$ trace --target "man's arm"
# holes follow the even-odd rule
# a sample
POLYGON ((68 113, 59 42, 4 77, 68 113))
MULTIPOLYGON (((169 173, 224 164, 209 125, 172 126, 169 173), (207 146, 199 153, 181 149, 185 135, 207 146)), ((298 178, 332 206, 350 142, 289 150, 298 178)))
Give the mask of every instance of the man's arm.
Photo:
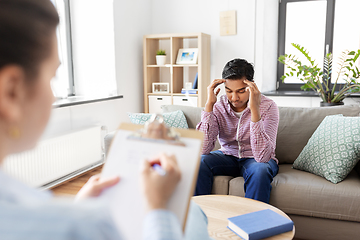
POLYGON ((201 119, 200 123, 196 126, 196 129, 201 131, 204 132, 204 139, 202 151, 202 154, 209 154, 214 147, 219 133, 219 125, 216 117, 213 111, 209 112, 203 111, 201 114, 201 119))
POLYGON ((214 147, 217 137, 219 133, 219 125, 213 110, 214 106, 217 101, 217 96, 220 91, 219 87, 215 93, 215 88, 226 81, 223 79, 214 79, 211 83, 207 88, 208 97, 206 102, 204 111, 201 114, 201 119, 200 123, 196 127, 196 129, 204 132, 205 137, 204 138, 203 146, 202 150, 202 154, 209 154, 214 147))
POLYGON ((250 134, 251 146, 254 158, 258 162, 267 162, 271 159, 271 154, 275 152, 276 143, 276 139, 279 121, 279 113, 277 105, 274 102, 269 108, 265 114, 263 114, 262 119, 257 122, 250 122, 250 134))

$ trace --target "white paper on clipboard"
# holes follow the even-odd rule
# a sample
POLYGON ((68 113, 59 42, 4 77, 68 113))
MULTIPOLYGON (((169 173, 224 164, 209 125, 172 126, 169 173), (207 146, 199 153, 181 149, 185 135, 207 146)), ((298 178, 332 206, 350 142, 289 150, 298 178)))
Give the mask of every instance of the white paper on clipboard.
POLYGON ((158 155, 161 152, 175 155, 181 172, 181 179, 172 196, 168 205, 168 209, 174 212, 177 216, 184 229, 185 225, 188 207, 190 199, 193 195, 194 188, 199 167, 200 156, 200 152, 202 144, 202 139, 197 138, 181 137, 181 140, 186 146, 180 146, 148 141, 138 141, 126 139, 134 132, 129 130, 119 129, 115 135, 106 162, 102 171, 102 177, 120 175, 120 182, 115 186, 105 191, 102 195, 110 204, 111 211, 116 224, 125 239, 142 239, 143 220, 146 214, 144 198, 140 186, 140 173, 142 161, 147 158, 158 155))

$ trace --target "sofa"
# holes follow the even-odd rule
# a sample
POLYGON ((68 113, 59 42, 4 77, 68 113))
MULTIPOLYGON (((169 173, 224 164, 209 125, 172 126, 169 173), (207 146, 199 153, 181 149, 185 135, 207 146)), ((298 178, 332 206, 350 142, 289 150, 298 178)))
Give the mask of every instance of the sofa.
MULTIPOLYGON (((279 171, 272 183, 272 190, 269 203, 285 212, 295 223, 295 239, 360 239, 360 163, 355 167, 345 179, 339 183, 334 184, 324 178, 305 171, 293 169, 292 165, 316 129, 325 117, 329 115, 343 114, 345 116, 360 116, 360 106, 350 105, 343 106, 312 108, 279 107, 280 119, 277 138, 276 156, 279 161, 279 171)), ((245 195, 243 187, 244 181, 243 177, 215 176, 212 194, 243 196, 245 195)), ((162 106, 163 112, 182 110, 186 118, 189 128, 195 128, 200 119, 202 108, 183 106, 168 105, 162 106)), ((105 138, 105 146, 108 148, 114 133, 110 133, 105 138)), ((215 149, 219 148, 218 144, 215 149)))

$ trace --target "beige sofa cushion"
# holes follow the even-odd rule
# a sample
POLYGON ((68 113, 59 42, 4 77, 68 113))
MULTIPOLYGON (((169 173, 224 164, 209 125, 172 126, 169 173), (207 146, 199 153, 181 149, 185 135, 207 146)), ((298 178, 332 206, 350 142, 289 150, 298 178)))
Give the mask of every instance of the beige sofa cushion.
POLYGON ((308 108, 283 107, 279 107, 279 113, 280 117, 276 147, 276 156, 280 163, 293 163, 307 143, 311 136, 325 117, 328 115, 342 114, 345 116, 359 116, 360 112, 360 107, 355 105, 345 105, 343 106, 328 107, 308 108))
POLYGON ((214 179, 212 191, 213 194, 228 195, 229 193, 229 181, 234 177, 228 176, 215 176, 214 179))
POLYGON ((325 218, 340 220, 355 221, 360 222, 360 179, 355 171, 352 171, 345 180, 337 184, 332 183, 323 178, 310 173, 294 169, 292 169, 290 164, 280 165, 279 172, 272 183, 273 187, 270 199, 270 204, 275 205, 287 213, 292 214, 325 218))
MULTIPOLYGON (((283 164, 279 166, 279 172, 272 182, 272 189, 270 199, 270 204, 279 208, 288 214, 293 214, 305 216, 316 217, 340 220, 355 221, 360 222, 360 179, 355 171, 352 171, 345 180, 337 184, 332 183, 323 178, 310 173, 290 168, 292 164, 283 164)), ((244 180, 241 176, 230 180, 229 185, 229 195, 245 196, 243 188, 244 180)), ((218 177, 214 177, 216 182, 218 177)))

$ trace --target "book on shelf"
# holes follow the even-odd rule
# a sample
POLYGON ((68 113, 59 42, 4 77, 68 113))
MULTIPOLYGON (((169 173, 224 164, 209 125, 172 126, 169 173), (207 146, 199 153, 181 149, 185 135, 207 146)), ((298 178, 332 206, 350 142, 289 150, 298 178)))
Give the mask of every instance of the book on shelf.
POLYGON ((198 89, 187 89, 184 88, 181 90, 181 94, 197 94, 198 93, 198 89))
POLYGON ((272 236, 290 231, 292 231, 293 227, 293 221, 275 212, 270 209, 266 209, 229 218, 228 227, 231 230, 236 234, 242 238, 246 240, 254 240, 266 238, 272 236))
POLYGON ((198 87, 198 74, 197 72, 193 83, 193 84, 192 88, 195 89, 199 88, 198 87))

